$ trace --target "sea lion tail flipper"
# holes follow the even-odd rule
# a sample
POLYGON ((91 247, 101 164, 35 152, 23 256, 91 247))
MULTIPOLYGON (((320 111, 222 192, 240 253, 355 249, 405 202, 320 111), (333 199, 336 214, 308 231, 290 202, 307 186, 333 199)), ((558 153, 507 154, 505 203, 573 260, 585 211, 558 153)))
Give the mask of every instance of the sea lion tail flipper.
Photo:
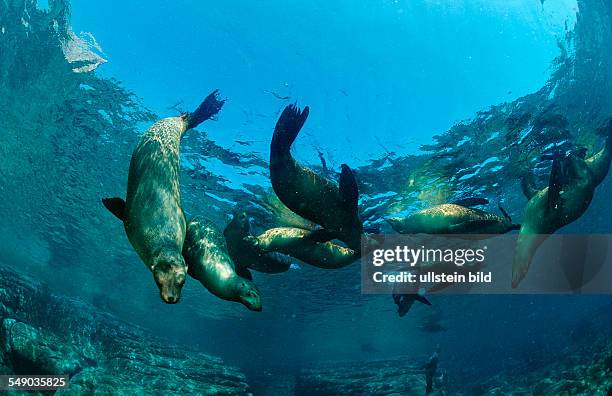
POLYGON ((216 115, 221 109, 224 103, 225 103, 225 99, 220 99, 219 90, 217 89, 207 96, 194 112, 187 114, 187 119, 188 125, 187 129, 191 129, 196 127, 203 122, 210 119, 216 115))
POLYGON ((426 305, 431 306, 432 306, 431 302, 424 296, 420 294, 417 293, 414 298, 415 298, 415 300, 420 302, 426 305))
POLYGON ((358 213, 358 197, 359 195, 357 181, 351 168, 345 164, 341 164, 341 173, 339 179, 339 191, 341 198, 347 206, 349 209, 350 207, 352 213, 358 213))
POLYGON ((337 238, 337 234, 333 232, 326 229, 321 228, 314 230, 305 236, 305 239, 315 242, 320 243, 325 243, 337 238))
POLYGON ((453 204, 461 206, 470 208, 471 207, 485 205, 489 204, 489 202, 486 198, 478 197, 470 197, 472 198, 467 198, 459 200, 452 202, 453 204))
POLYGON ((309 114, 309 108, 307 105, 302 111, 294 103, 285 107, 276 124, 271 143, 271 154, 288 154, 292 145, 304 124, 309 114))
POLYGON ((123 198, 115 197, 113 198, 103 198, 102 201, 103 205, 115 216, 122 221, 125 221, 126 219, 125 209, 126 203, 123 198))

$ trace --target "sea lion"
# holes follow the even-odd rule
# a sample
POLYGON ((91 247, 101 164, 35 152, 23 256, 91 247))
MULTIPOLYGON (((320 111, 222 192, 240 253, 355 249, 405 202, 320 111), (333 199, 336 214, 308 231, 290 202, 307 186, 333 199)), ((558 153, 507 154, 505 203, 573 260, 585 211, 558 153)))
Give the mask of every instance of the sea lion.
POLYGON ((193 113, 186 113, 178 117, 166 118, 158 121, 147 130, 138 143, 132 155, 129 171, 126 201, 121 198, 106 198, 102 200, 105 207, 123 222, 128 239, 137 253, 152 273, 163 301, 171 304, 178 303, 187 272, 187 268, 181 253, 185 237, 186 221, 180 202, 179 167, 179 148, 181 139, 186 131, 209 119, 219 112, 224 102, 218 98, 218 91, 213 91, 193 113))
POLYGON ((431 306, 431 302, 424 296, 416 292, 414 293, 400 293, 395 286, 392 294, 393 302, 397 305, 398 309, 398 315, 401 317, 405 316, 410 310, 416 301, 420 302, 423 304, 431 306))
POLYGON ((234 264, 227 252, 225 240, 221 233, 212 222, 200 216, 196 216, 187 224, 186 235, 182 253, 188 268, 188 274, 195 279, 199 280, 205 288, 218 297, 225 300, 239 302, 246 306, 249 310, 258 311, 262 310, 261 298, 258 289, 252 281, 241 277, 236 274, 234 264))
POLYGON ((433 390, 433 384, 434 376, 437 370, 438 362, 439 364, 439 359, 438 355, 440 350, 439 345, 437 349, 434 353, 423 366, 424 371, 425 369, 426 383, 426 395, 432 394, 433 390))
POLYGON ((469 199, 447 204, 443 204, 421 210, 405 218, 396 217, 387 219, 392 228, 400 234, 439 234, 443 235, 460 234, 474 234, 485 235, 500 234, 519 229, 521 225, 513 224, 511 218, 501 206, 499 207, 503 217, 470 207, 489 203, 486 199, 469 199))
POLYGON ((318 242, 326 242, 336 238, 358 253, 361 251, 361 237, 363 233, 363 226, 358 214, 358 188, 356 180, 352 171, 346 164, 342 164, 341 171, 338 184, 316 173, 310 169, 298 163, 292 156, 290 150, 292 145, 310 113, 307 106, 302 112, 296 105, 289 105, 284 110, 278 120, 273 134, 270 151, 270 175, 272 187, 280 200, 290 209, 300 216, 321 226, 321 229, 313 231, 311 238, 318 242))
POLYGON ((255 247, 252 242, 246 240, 245 238, 251 235, 249 219, 245 211, 238 211, 233 217, 226 227, 223 232, 226 242, 229 254, 235 264, 236 273, 245 278, 253 279, 249 269, 255 270, 259 272, 270 273, 279 273, 288 271, 291 265, 290 261, 285 257, 279 254, 265 252, 255 247))
POLYGON ((554 157, 548 186, 538 191, 524 183, 523 190, 529 200, 524 212, 523 221, 517 241, 512 271, 512 287, 516 288, 527 273, 533 257, 537 249, 547 238, 551 234, 563 227, 573 222, 583 215, 589 206, 594 194, 595 189, 605 178, 609 170, 612 154, 612 121, 608 120, 606 125, 600 129, 607 137, 604 147, 597 154, 585 159, 582 153, 557 154, 554 157))
POLYGON ((359 258, 352 249, 347 248, 331 242, 317 242, 309 238, 311 231, 299 228, 279 227, 270 229, 256 237, 252 236, 246 238, 246 240, 252 243, 255 248, 265 252, 276 252, 293 257, 309 265, 325 269, 336 269, 344 267, 354 262, 359 258))

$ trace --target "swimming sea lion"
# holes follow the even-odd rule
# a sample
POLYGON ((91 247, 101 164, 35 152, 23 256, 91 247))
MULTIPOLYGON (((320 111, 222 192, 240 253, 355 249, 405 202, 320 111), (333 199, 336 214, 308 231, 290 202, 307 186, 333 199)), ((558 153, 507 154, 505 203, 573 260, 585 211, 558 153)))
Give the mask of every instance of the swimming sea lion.
POLYGON ((251 310, 256 311, 262 311, 261 299, 258 289, 252 281, 241 277, 236 274, 234 264, 228 254, 224 237, 212 222, 200 216, 196 216, 187 224, 186 235, 182 253, 188 268, 188 274, 201 282, 203 286, 213 294, 222 299, 241 303, 251 310))
POLYGON ((102 200, 106 208, 123 222, 128 239, 142 260, 153 274, 155 281, 159 288, 162 300, 167 303, 178 303, 185 280, 187 269, 181 253, 185 236, 186 222, 180 201, 179 168, 179 148, 181 139, 186 131, 209 119, 219 112, 224 102, 218 98, 218 91, 213 91, 193 113, 187 113, 177 117, 166 118, 156 122, 141 138, 132 155, 129 171, 127 192, 125 201, 121 198, 106 198, 102 200))
POLYGON ((519 229, 520 225, 513 224, 509 215, 500 207, 503 217, 477 209, 468 206, 488 204, 487 199, 469 199, 449 204, 443 204, 421 210, 405 218, 391 218, 387 219, 394 230, 402 234, 416 234, 420 233, 449 235, 454 234, 479 234, 483 235, 500 234, 519 229))
POLYGON ((328 269, 337 269, 348 265, 354 262, 359 258, 352 249, 347 248, 331 242, 317 242, 308 237, 312 231, 298 228, 279 227, 270 229, 256 237, 252 236, 245 239, 251 242, 256 248, 266 252, 276 252, 293 257, 305 263, 319 268, 328 269))
POLYGON ((431 302, 424 296, 416 291, 416 289, 414 293, 400 293, 398 289, 397 284, 395 284, 393 289, 392 296, 394 302, 398 308, 398 314, 401 318, 409 312, 413 305, 417 301, 423 304, 431 306, 431 302))
POLYGON ((259 272, 270 273, 279 273, 288 271, 291 264, 289 260, 281 255, 276 253, 269 253, 257 248, 252 242, 245 240, 246 237, 251 236, 249 219, 245 211, 240 211, 235 213, 232 219, 223 232, 226 242, 229 254, 235 264, 236 273, 248 279, 253 279, 249 269, 255 270, 259 272))
POLYGON ((527 272, 535 252, 548 236, 563 227, 575 221, 585 213, 593 197, 595 189, 605 178, 609 170, 612 154, 612 123, 609 119, 607 124, 600 129, 607 137, 604 147, 596 154, 588 158, 584 159, 582 155, 574 153, 555 155, 548 186, 539 191, 524 186, 523 190, 529 199, 523 217, 523 223, 519 232, 513 264, 512 286, 516 288, 527 272))
POLYGON ((440 348, 439 349, 439 345, 437 349, 434 353, 430 358, 427 363, 422 366, 425 371, 426 381, 426 395, 432 394, 433 390, 433 382, 434 376, 436 372, 439 361, 439 357, 438 356, 440 348))
POLYGON ((317 242, 324 242, 334 239, 338 239, 346 243, 348 247, 359 253, 361 249, 361 237, 363 233, 363 226, 358 214, 358 190, 357 183, 352 171, 346 164, 342 164, 339 185, 332 181, 299 164, 292 156, 290 150, 292 145, 305 122, 309 113, 309 108, 305 107, 303 111, 294 105, 290 105, 285 108, 277 122, 271 143, 270 164, 270 175, 272 187, 280 200, 290 209, 300 216, 321 226, 322 229, 314 231, 311 237, 317 242))

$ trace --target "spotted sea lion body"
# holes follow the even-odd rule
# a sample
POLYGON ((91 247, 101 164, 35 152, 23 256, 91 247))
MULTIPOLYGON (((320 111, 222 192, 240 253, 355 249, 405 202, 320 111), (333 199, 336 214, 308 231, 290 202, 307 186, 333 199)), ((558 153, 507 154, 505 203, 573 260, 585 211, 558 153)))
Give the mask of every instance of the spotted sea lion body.
POLYGON ((511 220, 507 215, 503 217, 477 209, 456 204, 443 204, 424 209, 404 218, 390 218, 388 221, 394 230, 402 234, 420 234, 418 233, 447 235, 456 234, 479 234, 483 235, 498 234, 502 234, 514 229, 518 229, 518 226, 513 224, 511 220))
POLYGON ((298 228, 281 227, 269 229, 259 236, 248 238, 257 248, 267 252, 276 252, 293 257, 305 263, 319 268, 328 269, 335 269, 344 267, 354 262, 359 258, 352 249, 347 248, 331 242, 317 242, 309 238, 310 231, 298 228))
POLYGON ((122 198, 104 198, 103 202, 106 208, 122 221, 129 241, 149 270, 153 273, 155 281, 159 288, 162 300, 167 303, 179 302, 181 290, 185 280, 187 268, 181 253, 185 236, 186 222, 181 205, 179 175, 179 150, 181 138, 187 130, 193 128, 216 114, 224 103, 219 100, 216 91, 205 99, 195 112, 160 120, 150 127, 140 139, 132 155, 129 169, 127 190, 125 202, 122 198))
POLYGON ((226 243, 222 234, 212 222, 200 216, 191 219, 187 226, 185 242, 183 248, 183 255, 188 267, 188 274, 202 283, 205 288, 218 297, 225 300, 239 302, 254 311, 261 311, 262 307, 259 291, 252 281, 241 277, 235 273, 235 266, 227 251, 226 243))

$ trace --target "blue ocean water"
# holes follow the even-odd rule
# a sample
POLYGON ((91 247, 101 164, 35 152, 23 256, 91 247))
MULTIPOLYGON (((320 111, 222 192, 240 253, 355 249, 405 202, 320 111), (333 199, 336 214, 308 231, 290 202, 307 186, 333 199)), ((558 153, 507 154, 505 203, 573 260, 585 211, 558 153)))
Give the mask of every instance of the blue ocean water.
MULTIPOLYGON (((284 274, 254 274, 265 308, 259 313, 214 297, 197 282, 187 281, 180 305, 163 305, 149 272, 129 245, 122 226, 100 205, 101 196, 124 196, 130 154, 140 135, 154 120, 194 109, 209 92, 218 88, 227 102, 215 121, 188 133, 181 147, 181 185, 183 206, 188 215, 205 214, 223 228, 236 207, 248 210, 255 228, 260 230, 289 221, 269 207, 269 144, 276 119, 285 106, 294 102, 311 108, 311 116, 293 147, 295 157, 335 179, 343 162, 354 168, 360 184, 360 210, 363 221, 391 233, 383 218, 467 196, 484 196, 501 203, 520 221, 525 201, 520 191, 519 178, 547 146, 567 139, 545 130, 529 135, 531 122, 549 111, 564 114, 575 142, 598 144, 594 129, 612 113, 612 6, 603 0, 345 1, 282 2, 277 0, 220 2, 186 0, 137 2, 37 1, 23 0, 0 4, 2 143, 0 150, 1 243, 0 263, 45 284, 51 292, 80 300, 166 339, 214 355, 244 372, 254 394, 271 394, 273 385, 305 369, 336 361, 360 362, 365 367, 383 359, 422 362, 438 347, 446 394, 478 394, 474 387, 497 376, 530 373, 557 361, 587 362, 593 337, 610 334, 612 298, 608 295, 570 296, 431 296, 433 307, 415 306, 408 316, 399 318, 389 296, 361 295, 359 263, 333 272, 298 264, 284 274)), ((611 232, 608 205, 612 187, 609 177, 599 188, 586 214, 561 232, 607 234, 611 232)))

